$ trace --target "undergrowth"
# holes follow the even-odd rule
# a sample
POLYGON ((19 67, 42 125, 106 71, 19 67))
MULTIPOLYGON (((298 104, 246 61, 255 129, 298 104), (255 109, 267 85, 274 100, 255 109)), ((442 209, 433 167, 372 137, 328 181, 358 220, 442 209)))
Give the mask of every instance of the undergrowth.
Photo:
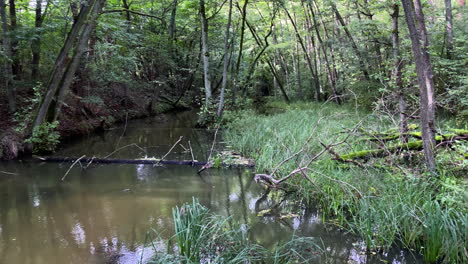
MULTIPOLYGON (((463 146, 455 146, 461 153, 445 150, 438 151, 439 177, 424 174, 422 168, 422 157, 419 153, 402 151, 392 156, 368 160, 365 167, 335 161, 331 155, 323 155, 309 166, 308 175, 312 182, 297 174, 287 182, 289 188, 296 190, 297 198, 313 202, 320 208, 322 217, 333 223, 352 231, 362 237, 368 249, 384 251, 397 244, 422 253, 425 262, 467 263, 467 233, 468 227, 466 175, 467 163, 465 157, 466 143, 456 143, 463 146)), ((358 139, 355 135, 357 125, 366 131, 387 132, 392 126, 390 121, 367 113, 359 112, 351 106, 339 106, 332 104, 302 103, 286 104, 275 102, 266 106, 276 110, 274 115, 259 115, 251 110, 239 111, 228 125, 224 138, 233 149, 256 160, 256 169, 260 172, 271 172, 278 164, 303 148, 304 152, 284 164, 280 169, 277 177, 284 176, 300 166, 304 166, 310 158, 323 149, 321 143, 327 145, 347 139, 345 143, 333 148, 335 152, 342 154, 374 148, 374 143, 358 139), (310 142, 304 144, 310 136, 310 142)), ((439 127, 444 127, 444 123, 439 123, 439 127)))

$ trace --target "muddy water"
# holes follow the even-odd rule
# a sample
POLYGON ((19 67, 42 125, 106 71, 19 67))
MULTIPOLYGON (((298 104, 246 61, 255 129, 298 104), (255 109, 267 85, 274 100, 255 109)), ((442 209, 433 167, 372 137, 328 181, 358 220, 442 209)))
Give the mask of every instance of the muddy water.
MULTIPOLYGON (((318 215, 309 210, 304 210, 302 216, 281 220, 276 216, 259 217, 256 212, 271 206, 273 202, 261 199, 262 191, 252 180, 252 172, 244 169, 213 169, 199 176, 196 168, 185 166, 154 167, 150 165, 91 165, 85 169, 87 164, 78 165, 72 169, 65 179, 61 181, 71 164, 43 163, 28 161, 0 162, 0 263, 107 263, 138 263, 140 259, 148 259, 151 255, 151 249, 145 245, 148 230, 156 229, 161 238, 169 238, 173 232, 171 216, 173 207, 189 202, 195 197, 203 204, 217 213, 249 225, 254 239, 269 248, 279 241, 288 240, 293 234, 317 237, 327 250, 328 258, 322 257, 323 263, 418 263, 411 254, 397 249, 383 256, 368 256, 362 253, 361 242, 355 238, 340 231, 323 225, 318 215)), ((167 116, 163 119, 159 118, 132 121, 116 129, 68 143, 57 155, 68 156, 105 156, 117 149, 123 148, 111 156, 122 158, 161 157, 170 149, 173 143, 183 136, 183 145, 187 149, 189 139, 196 159, 204 160, 208 154, 213 136, 213 132, 191 128, 195 118, 191 112, 167 116)), ((171 159, 191 159, 190 152, 179 146, 167 156, 171 159)))

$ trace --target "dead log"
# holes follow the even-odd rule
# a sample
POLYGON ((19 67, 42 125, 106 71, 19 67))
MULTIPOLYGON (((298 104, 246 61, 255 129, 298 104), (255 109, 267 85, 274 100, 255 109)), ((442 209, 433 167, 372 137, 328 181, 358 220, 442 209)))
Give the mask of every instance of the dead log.
MULTIPOLYGON (((422 150, 423 146, 422 144, 422 140, 417 140, 406 143, 391 145, 384 148, 375 149, 358 151, 342 155, 338 155, 340 156, 333 159, 340 161, 346 161, 358 159, 368 159, 374 157, 383 157, 399 151, 415 151, 422 150)), ((468 133, 460 134, 437 135, 435 139, 438 144, 437 146, 445 146, 453 144, 455 141, 468 140, 468 133)))
MULTIPOLYGON (((177 165, 200 166, 205 166, 209 162, 204 162, 188 160, 169 160, 147 159, 118 159, 102 158, 84 157, 80 158, 68 157, 35 157, 36 161, 49 162, 55 162, 59 163, 64 162, 68 162, 72 163, 79 159, 79 161, 85 163, 108 164, 137 164, 160 165, 177 165)), ((253 167, 255 164, 241 164, 221 163, 221 166, 226 167, 253 167)))

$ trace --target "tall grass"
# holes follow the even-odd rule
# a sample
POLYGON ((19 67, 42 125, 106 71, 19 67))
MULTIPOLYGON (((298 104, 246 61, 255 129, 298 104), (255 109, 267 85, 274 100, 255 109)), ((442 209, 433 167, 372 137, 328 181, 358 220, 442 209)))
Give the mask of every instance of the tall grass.
POLYGON ((272 252, 257 244, 249 240, 248 229, 246 226, 240 226, 233 223, 229 223, 228 219, 212 214, 194 198, 192 203, 183 205, 182 207, 173 209, 173 216, 175 231, 175 235, 166 242, 167 246, 167 252, 158 252, 149 263, 156 264, 178 264, 182 263, 191 264, 200 263, 223 264, 275 263, 275 264, 298 263, 310 263, 310 261, 318 259, 324 255, 324 251, 319 245, 314 238, 302 237, 296 237, 284 244, 280 244, 275 247, 272 252))
MULTIPOLYGON (((386 250, 397 244, 421 252, 427 262, 467 263, 467 208, 466 203, 467 193, 466 182, 449 175, 442 175, 439 179, 425 177, 416 173, 418 168, 398 169, 390 165, 397 161, 381 159, 373 161, 375 166, 363 168, 338 163, 329 156, 322 156, 321 159, 312 164, 308 175, 312 183, 299 176, 290 181, 291 187, 296 189, 298 198, 314 202, 320 209, 323 218, 329 219, 361 236, 369 250, 386 250)), ((323 104, 300 103, 287 106, 276 103, 269 107, 281 108, 282 112, 270 116, 258 115, 249 110, 241 112, 229 125, 224 137, 230 146, 246 155, 256 159, 257 170, 261 172, 269 171, 282 161, 300 149, 309 137, 313 139, 305 146, 306 151, 284 165, 278 176, 285 175, 294 169, 307 163, 307 160, 321 149, 320 142, 328 144, 342 140, 357 123, 361 123, 366 131, 383 131, 389 128, 389 122, 370 115, 357 113, 352 107, 323 104)), ((341 153, 369 149, 371 143, 356 139, 350 138, 349 143, 335 148, 336 152, 341 153)))

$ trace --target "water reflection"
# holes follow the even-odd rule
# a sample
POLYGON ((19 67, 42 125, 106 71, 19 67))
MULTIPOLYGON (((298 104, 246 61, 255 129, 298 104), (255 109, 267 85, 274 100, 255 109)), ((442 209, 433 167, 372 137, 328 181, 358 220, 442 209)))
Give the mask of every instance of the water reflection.
MULTIPOLYGON (((267 247, 273 247, 277 242, 290 239, 293 234, 317 237, 317 241, 323 244, 330 256, 320 261, 326 263, 416 263, 410 255, 397 249, 383 256, 368 256, 362 253, 360 242, 353 237, 335 228, 326 228, 314 210, 302 209, 301 215, 286 219, 279 216, 283 207, 292 208, 295 204, 280 203, 270 200, 254 182, 250 171, 239 170, 213 169, 198 175, 195 168, 180 166, 156 167, 149 165, 92 165, 85 170, 76 165, 64 181, 60 180, 71 164, 36 163, 38 162, 0 162, 0 170, 14 172, 19 175, 0 174, 0 263, 107 263, 137 263, 143 253, 143 259, 148 259, 152 255, 151 247, 145 244, 148 229, 156 229, 161 239, 166 239, 173 235, 172 209, 196 197, 214 212, 250 226, 252 238, 267 247), (257 215, 261 210, 273 208, 272 214, 262 217, 257 215)), ((134 143, 141 145, 145 149, 129 148, 117 153, 115 157, 128 158, 147 156, 162 156, 181 135, 190 140, 197 159, 204 160, 211 144, 212 133, 202 130, 191 129, 191 123, 197 118, 191 113, 169 117, 171 122, 163 123, 159 120, 148 119, 129 122, 127 126, 71 143, 57 155, 70 156, 93 155, 104 156, 119 147, 134 143)), ((190 159, 189 153, 184 152, 183 148, 177 148, 168 159, 190 159)), ((160 242, 155 245, 162 249, 166 246, 160 242)))

